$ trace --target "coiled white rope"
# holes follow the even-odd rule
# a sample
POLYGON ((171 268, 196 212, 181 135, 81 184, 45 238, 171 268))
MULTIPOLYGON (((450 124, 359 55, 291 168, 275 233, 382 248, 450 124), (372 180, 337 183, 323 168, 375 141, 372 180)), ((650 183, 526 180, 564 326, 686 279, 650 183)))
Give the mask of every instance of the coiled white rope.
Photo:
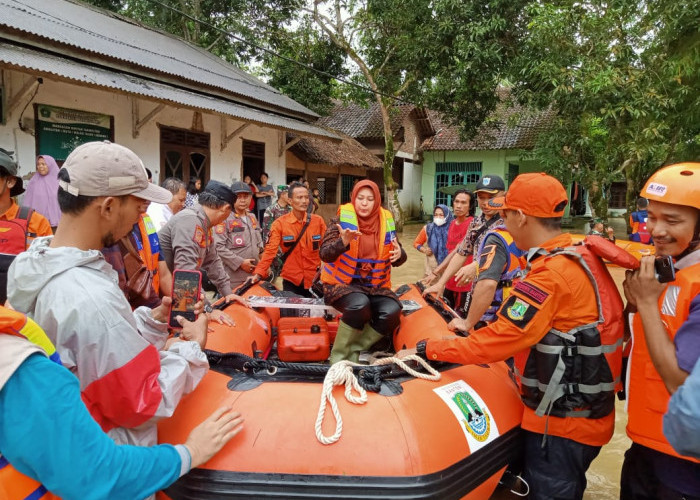
POLYGON ((394 363, 400 367, 407 373, 414 377, 434 381, 440 380, 441 374, 431 366, 422 358, 413 354, 400 359, 395 357, 389 357, 376 360, 370 365, 361 365, 348 361, 340 361, 331 366, 326 375, 324 380, 319 409, 315 425, 316 436, 319 442, 325 445, 332 444, 338 441, 342 434, 343 422, 335 399, 332 393, 335 386, 340 385, 345 385, 345 398, 351 403, 360 405, 367 402, 367 392, 359 383, 353 372, 353 366, 380 366, 394 363), (327 404, 330 404, 336 424, 335 433, 330 436, 324 435, 322 429, 327 404), (428 373, 419 372, 407 366, 406 361, 415 361, 425 369, 428 373), (357 395, 353 394, 353 390, 357 395))

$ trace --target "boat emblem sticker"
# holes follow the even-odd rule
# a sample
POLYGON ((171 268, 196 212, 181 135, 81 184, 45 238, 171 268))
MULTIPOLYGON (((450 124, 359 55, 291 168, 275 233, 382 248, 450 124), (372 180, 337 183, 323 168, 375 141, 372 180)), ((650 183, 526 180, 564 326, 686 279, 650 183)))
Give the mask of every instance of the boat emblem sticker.
POLYGON ((499 431, 490 411, 483 400, 476 391, 463 380, 459 380, 447 385, 434 389, 435 393, 445 402, 459 422, 461 428, 465 435, 471 454, 499 436, 499 431))

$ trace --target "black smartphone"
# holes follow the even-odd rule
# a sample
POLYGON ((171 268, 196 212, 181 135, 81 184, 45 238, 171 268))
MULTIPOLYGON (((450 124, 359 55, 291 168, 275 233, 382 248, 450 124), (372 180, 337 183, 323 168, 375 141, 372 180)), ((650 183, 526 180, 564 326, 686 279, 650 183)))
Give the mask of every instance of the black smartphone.
POLYGON ((176 269, 173 273, 172 302, 169 317, 169 326, 173 328, 180 328, 180 324, 175 320, 176 316, 181 316, 189 321, 196 321, 196 315, 193 308, 199 300, 201 292, 201 272, 196 270, 186 270, 176 269))
POLYGON ((673 260, 671 256, 666 256, 664 257, 656 257, 654 265, 655 269, 655 275, 657 280, 661 283, 667 283, 671 282, 675 280, 675 270, 673 260))

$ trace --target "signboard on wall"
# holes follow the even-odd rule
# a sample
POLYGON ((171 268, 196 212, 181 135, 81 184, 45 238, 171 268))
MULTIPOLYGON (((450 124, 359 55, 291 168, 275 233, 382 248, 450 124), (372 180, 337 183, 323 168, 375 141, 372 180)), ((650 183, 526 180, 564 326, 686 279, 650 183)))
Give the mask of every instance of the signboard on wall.
POLYGON ((35 104, 36 126, 36 147, 37 154, 44 154, 52 156, 59 164, 64 161, 70 152, 77 146, 90 141, 107 140, 113 141, 113 116, 41 104, 35 104))

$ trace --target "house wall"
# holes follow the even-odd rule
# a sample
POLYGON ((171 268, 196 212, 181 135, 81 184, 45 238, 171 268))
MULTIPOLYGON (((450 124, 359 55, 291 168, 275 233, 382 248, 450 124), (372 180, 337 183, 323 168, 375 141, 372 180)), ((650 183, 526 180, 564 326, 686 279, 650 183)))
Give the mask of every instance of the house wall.
MULTIPOLYGON (((508 163, 515 163, 520 165, 520 172, 524 172, 522 162, 519 162, 516 152, 507 150, 465 151, 424 151, 423 156, 424 157, 421 182, 421 191, 424 202, 424 213, 431 214, 435 203, 435 181, 436 163, 451 162, 482 162, 482 175, 498 175, 507 180, 508 168, 508 163)), ((530 169, 536 166, 529 166, 530 169)))
MULTIPOLYGON (((20 176, 35 170, 35 157, 42 152, 36 150, 35 139, 32 134, 34 127, 34 114, 32 104, 39 103, 110 115, 114 117, 114 138, 116 142, 130 148, 140 156, 144 163, 153 173, 155 180, 160 176, 160 135, 158 125, 187 129, 192 129, 194 111, 177 107, 169 104, 142 128, 138 137, 132 137, 132 98, 124 94, 57 81, 46 75, 37 75, 43 77, 43 82, 34 98, 24 112, 22 120, 30 131, 24 132, 17 126, 20 115, 31 94, 24 97, 19 104, 6 119, 5 125, 0 125, 0 147, 15 151, 20 167, 20 176)), ((274 183, 284 178, 285 164, 285 155, 278 156, 280 131, 251 124, 241 135, 230 141, 226 148, 221 152, 221 116, 202 112, 203 132, 210 133, 210 178, 228 183, 241 178, 242 138, 265 143, 265 168, 274 183)), ((4 90, 6 96, 13 96, 30 79, 37 76, 14 70, 4 69, 4 90)), ((140 117, 147 115, 158 103, 139 99, 140 117)), ((243 123, 228 119, 227 126, 229 134, 243 123)))

